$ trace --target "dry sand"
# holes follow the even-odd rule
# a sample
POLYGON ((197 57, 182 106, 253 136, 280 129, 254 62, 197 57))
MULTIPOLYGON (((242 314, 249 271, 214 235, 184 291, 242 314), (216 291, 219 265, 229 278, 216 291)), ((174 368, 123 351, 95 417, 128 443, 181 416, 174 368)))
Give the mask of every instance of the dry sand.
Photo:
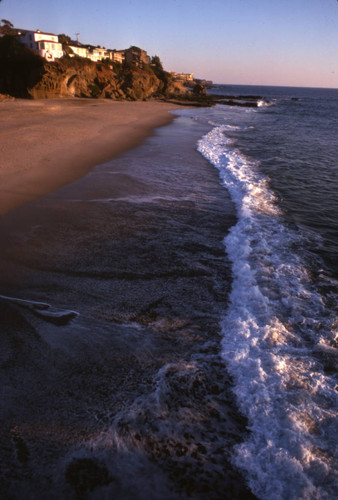
POLYGON ((93 167, 140 143, 156 127, 169 123, 172 117, 167 111, 175 109, 174 105, 156 101, 144 102, 120 102, 85 99, 63 99, 30 101, 26 100, 18 100, 0 103, 0 215, 5 213, 24 202, 44 195, 79 178, 93 167))

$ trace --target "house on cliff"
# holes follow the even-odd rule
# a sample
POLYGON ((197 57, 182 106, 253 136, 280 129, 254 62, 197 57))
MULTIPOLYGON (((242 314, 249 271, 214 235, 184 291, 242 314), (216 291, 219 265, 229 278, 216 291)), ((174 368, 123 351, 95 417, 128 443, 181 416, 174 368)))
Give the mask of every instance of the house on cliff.
MULTIPOLYGON (((69 56, 73 57, 75 55, 81 57, 90 59, 95 62, 108 58, 113 62, 118 62, 122 64, 125 61, 133 64, 139 67, 150 64, 150 58, 146 51, 134 46, 124 50, 113 50, 100 47, 102 46, 85 45, 77 41, 72 40, 66 43, 71 50, 69 56)), ((20 30, 16 29, 16 38, 22 43, 39 54, 48 61, 54 61, 59 58, 63 57, 65 53, 57 35, 36 30, 20 30)))
POLYGON ((89 45, 88 47, 87 45, 87 56, 85 56, 95 62, 97 62, 104 59, 109 58, 109 52, 106 48, 101 48, 101 46, 93 46, 89 45))
POLYGON ((125 61, 136 65, 137 66, 141 66, 144 64, 148 65, 149 63, 150 65, 150 58, 145 50, 140 49, 139 47, 133 46, 124 51, 125 55, 125 61))
POLYGON ((49 61, 53 61, 63 56, 63 51, 61 42, 59 44, 58 36, 50 33, 42 32, 39 30, 34 31, 32 30, 16 30, 16 37, 18 41, 22 43, 36 52, 42 57, 49 61))
POLYGON ((174 81, 179 81, 185 83, 190 83, 194 81, 194 74, 192 73, 184 73, 170 72, 171 75, 174 81))
POLYGON ((71 40, 69 44, 67 42, 67 44, 72 51, 73 52, 69 54, 71 57, 75 55, 79 57, 87 58, 87 48, 77 41, 71 40))
POLYGON ((125 61, 125 50, 119 50, 113 49, 115 50, 109 50, 109 57, 112 62, 117 62, 121 64, 125 61))

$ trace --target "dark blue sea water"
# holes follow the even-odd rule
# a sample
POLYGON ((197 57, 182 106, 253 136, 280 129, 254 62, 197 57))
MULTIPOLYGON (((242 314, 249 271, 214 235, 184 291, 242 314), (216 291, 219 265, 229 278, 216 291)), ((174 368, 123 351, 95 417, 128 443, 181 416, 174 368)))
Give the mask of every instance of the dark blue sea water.
POLYGON ((338 90, 265 87, 215 86, 209 93, 224 95, 262 95, 258 108, 243 108, 218 105, 210 110, 188 111, 197 120, 207 120, 211 129, 197 144, 198 151, 219 171, 220 181, 229 192, 236 207, 238 221, 224 241, 232 266, 233 280, 229 306, 222 322, 223 341, 222 348, 223 357, 235 380, 235 391, 240 408, 249 420, 251 438, 238 446, 233 457, 234 462, 247 473, 252 491, 260 498, 333 498, 337 489, 336 477, 337 469, 337 390, 336 369, 337 365, 338 185, 337 133, 338 127, 338 90))
POLYGON ((275 87, 221 87, 214 88, 213 93, 224 92, 247 94, 254 93, 264 97, 259 111, 248 112, 252 121, 247 132, 231 136, 237 140, 241 151, 259 162, 261 171, 269 178, 270 185, 278 197, 278 204, 287 220, 314 237, 313 245, 323 259, 322 263, 328 273, 338 277, 338 199, 337 195, 338 179, 337 157, 338 153, 337 137, 338 123, 338 89, 314 89, 275 87))

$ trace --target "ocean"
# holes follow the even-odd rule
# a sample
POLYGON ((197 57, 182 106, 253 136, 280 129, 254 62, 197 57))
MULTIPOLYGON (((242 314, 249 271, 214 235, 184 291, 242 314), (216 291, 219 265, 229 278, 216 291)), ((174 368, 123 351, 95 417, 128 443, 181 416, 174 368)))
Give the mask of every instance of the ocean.
POLYGON ((258 107, 218 105, 211 108, 184 108, 174 111, 175 121, 159 129, 140 146, 100 166, 78 181, 12 211, 1 219, 0 266, 1 383, 2 389, 0 479, 4 498, 48 498, 213 500, 226 499, 332 499, 337 493, 337 380, 338 190, 337 140, 338 90, 322 89, 214 85, 208 92, 222 96, 257 96, 258 107))
POLYGON ((250 438, 235 449, 233 461, 249 474, 252 491, 260 498, 333 498, 337 489, 337 441, 337 382, 336 377, 337 355, 338 201, 337 129, 338 121, 338 90, 279 88, 233 88, 218 86, 212 92, 262 95, 258 109, 225 109, 218 106, 209 120, 213 127, 198 143, 198 149, 219 171, 220 181, 229 192, 236 207, 238 221, 224 241, 232 266, 233 280, 229 306, 222 322, 222 355, 235 381, 235 391, 240 409, 249 418, 250 438))

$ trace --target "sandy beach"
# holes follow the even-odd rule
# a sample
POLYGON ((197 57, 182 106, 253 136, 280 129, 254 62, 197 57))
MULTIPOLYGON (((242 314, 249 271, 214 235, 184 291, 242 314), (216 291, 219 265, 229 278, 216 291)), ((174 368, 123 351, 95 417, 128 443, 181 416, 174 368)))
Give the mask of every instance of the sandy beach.
POLYGON ((1 133, 0 306, 0 484, 3 498, 80 499, 115 498, 121 500, 217 500, 221 498, 253 498, 243 478, 231 464, 231 450, 245 435, 246 420, 238 413, 231 390, 232 382, 219 353, 219 322, 227 303, 231 280, 230 266, 224 253, 223 238, 237 218, 228 194, 219 183, 218 172, 196 151, 196 142, 209 128, 209 124, 189 117, 190 109, 176 115, 167 112, 174 106, 158 102, 16 101, 0 105, 3 128, 1 133))
POLYGON ((104 100, 79 99, 53 100, 21 100, 0 102, 0 215, 28 200, 37 198, 73 181, 82 176, 93 167, 138 144, 156 127, 169 123, 172 118, 168 111, 174 109, 175 105, 154 101, 120 102, 104 100))

